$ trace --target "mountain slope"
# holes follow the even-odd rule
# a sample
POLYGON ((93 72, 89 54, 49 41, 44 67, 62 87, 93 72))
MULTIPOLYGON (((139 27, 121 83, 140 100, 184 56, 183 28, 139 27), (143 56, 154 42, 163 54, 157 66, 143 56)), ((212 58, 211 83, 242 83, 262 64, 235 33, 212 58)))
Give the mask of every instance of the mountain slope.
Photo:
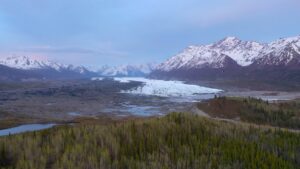
POLYGON ((62 64, 57 62, 51 61, 46 58, 37 57, 19 56, 10 56, 12 57, 0 58, 0 65, 5 68, 6 71, 0 72, 0 76, 4 79, 12 79, 16 80, 32 78, 43 79, 60 79, 81 78, 94 76, 98 75, 82 66, 77 66, 62 64), (13 74, 17 73, 16 78, 12 78, 8 77, 8 74, 3 72, 12 72, 9 74, 13 74))
MULTIPOLYGON (((46 58, 39 57, 19 56, 10 56, 12 57, 0 58, 0 64, 8 69, 4 72, 9 72, 8 70, 11 70, 13 74, 16 71, 22 73, 15 77, 19 77, 19 80, 25 78, 25 79, 30 77, 34 78, 43 79, 61 79, 82 78, 102 76, 113 77, 141 77, 146 76, 153 71, 156 66, 157 65, 153 63, 136 65, 123 65, 111 67, 109 66, 104 66, 97 70, 91 70, 83 66, 76 66, 68 64, 62 64, 57 62, 51 61, 46 58), (24 77, 20 76, 24 73, 24 77)), ((0 76, 4 79, 10 79, 7 74, 0 72, 0 76)))
POLYGON ((27 79, 38 78, 42 78, 42 77, 38 75, 33 73, 29 73, 29 72, 17 69, 2 65, 0 65, 0 81, 11 81, 27 79))
POLYGON ((296 38, 290 38, 277 41, 270 44, 270 48, 269 53, 268 53, 262 57, 255 60, 253 64, 253 65, 258 66, 288 66, 286 67, 293 66, 299 66, 300 64, 300 37, 296 38), (295 40, 290 40, 290 39, 294 39, 295 40))
POLYGON ((153 71, 156 66, 156 64, 149 63, 149 64, 131 65, 123 65, 111 67, 109 66, 104 66, 98 70, 98 74, 102 76, 115 77, 142 77, 147 75, 153 71))
MULTIPOLYGON (((250 77, 254 79, 259 75, 257 69, 261 74, 261 71, 266 69, 266 72, 272 72, 272 69, 276 69, 276 72, 283 71, 285 77, 289 77, 288 72, 293 69, 293 77, 296 73, 296 79, 298 79, 296 70, 300 70, 300 36, 299 36, 277 40, 268 44, 265 44, 252 41, 243 41, 233 37, 227 37, 215 43, 207 45, 191 46, 187 48, 182 52, 172 57, 157 67, 150 76, 158 78, 162 77, 165 78, 194 79, 200 79, 233 78, 237 79, 250 77)), ((277 75, 271 75, 275 77, 277 75)))
POLYGON ((60 64, 55 62, 52 62, 45 58, 39 57, 18 56, 10 56, 12 57, 1 58, 0 60, 0 64, 10 67, 20 69, 26 70, 39 69, 46 69, 51 68, 57 70, 61 70, 59 69, 65 68, 65 65, 60 64))
POLYGON ((168 71, 185 68, 186 69, 205 68, 209 67, 210 68, 223 68, 227 66, 223 65, 222 64, 225 58, 225 55, 229 57, 236 62, 239 66, 247 66, 253 63, 254 59, 261 57, 263 53, 262 49, 266 48, 267 44, 261 44, 256 42, 248 41, 242 41, 235 37, 227 37, 215 43, 207 45, 193 46, 188 47, 182 52, 172 57, 165 62, 159 65, 156 70, 161 71, 168 71))

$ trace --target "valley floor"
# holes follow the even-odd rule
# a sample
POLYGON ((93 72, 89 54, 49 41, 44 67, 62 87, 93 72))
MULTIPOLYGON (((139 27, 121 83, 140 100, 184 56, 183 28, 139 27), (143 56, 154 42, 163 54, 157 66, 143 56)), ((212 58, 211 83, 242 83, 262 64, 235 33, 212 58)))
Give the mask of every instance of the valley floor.
MULTIPOLYGON (((116 81, 112 79, 98 80, 92 81, 88 79, 87 80, 49 81, 26 82, 20 83, 4 83, 0 85, 0 129, 11 127, 23 124, 40 123, 70 123, 77 119, 86 118, 97 118, 107 116, 117 119, 136 117, 142 117, 161 116, 171 112, 187 112, 195 109, 197 102, 212 98, 216 95, 219 96, 232 96, 261 98, 265 100, 290 100, 300 98, 300 92, 260 91, 254 91, 246 89, 237 88, 231 89, 223 86, 224 91, 215 94, 211 93, 196 95, 186 95, 180 96, 179 92, 187 87, 177 82, 171 82, 181 87, 175 90, 171 88, 162 87, 160 84, 171 85, 168 83, 163 82, 156 83, 152 82, 143 88, 140 87, 143 82, 129 82, 125 83, 119 80, 116 81), (161 94, 167 91, 176 92, 168 97, 162 97, 161 94), (154 92, 159 95, 143 95, 137 92, 154 92), (155 89, 150 88, 156 86, 161 88, 155 89)), ((194 85, 186 86, 201 91, 217 91, 219 90, 197 87, 194 85)), ((193 91, 187 91, 190 93, 193 91)))
POLYGON ((0 137, 0 168, 26 168, 30 169, 89 168, 156 168, 262 168, 300 168, 300 137, 299 133, 300 125, 300 108, 299 93, 291 92, 236 90, 226 90, 220 93, 198 95, 194 97, 167 97, 144 95, 120 92, 136 89, 141 86, 141 82, 134 82, 124 83, 107 79, 99 81, 82 80, 78 81, 39 83, 30 83, 2 86, 0 97, 0 129, 12 127, 24 124, 43 124, 54 123, 59 125, 46 130, 0 137), (191 112, 189 113, 169 113, 171 112, 191 112))
MULTIPOLYGON (((132 81, 127 83, 116 81, 112 79, 104 79, 106 80, 93 81, 89 80, 67 81, 33 82, 9 84, 2 85, 0 89, 0 129, 28 123, 69 123, 79 118, 96 118, 105 116, 109 116, 117 119, 120 118, 160 116, 173 111, 186 111, 188 106, 193 104, 196 99, 203 99, 212 98, 215 94, 207 93, 195 96, 191 94, 182 96, 177 92, 185 92, 180 90, 185 87, 185 84, 171 82, 181 87, 175 91, 175 95, 170 95, 169 97, 161 96, 164 92, 174 92, 174 90, 169 91, 173 86, 168 84, 171 88, 154 89, 151 91, 160 95, 143 95, 143 93, 132 93, 131 89, 137 89, 141 91, 142 82, 136 82, 132 81)), ((208 89, 190 85, 191 86, 195 89, 206 92, 208 89)), ((159 85, 155 81, 157 88, 159 85)), ((147 93, 149 88, 146 89, 147 93)))

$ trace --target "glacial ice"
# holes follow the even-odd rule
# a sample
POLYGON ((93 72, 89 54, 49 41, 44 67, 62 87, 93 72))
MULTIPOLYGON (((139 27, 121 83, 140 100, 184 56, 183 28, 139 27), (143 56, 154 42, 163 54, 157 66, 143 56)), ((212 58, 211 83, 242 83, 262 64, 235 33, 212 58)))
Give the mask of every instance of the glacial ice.
POLYGON ((114 78, 115 81, 119 81, 121 83, 128 83, 131 81, 143 82, 143 85, 137 87, 129 90, 120 91, 123 93, 137 94, 144 95, 151 95, 165 97, 186 97, 203 94, 209 94, 218 93, 222 91, 223 90, 211 88, 199 86, 198 85, 186 84, 184 82, 180 81, 170 81, 151 79, 143 78, 124 77, 120 78, 114 78))

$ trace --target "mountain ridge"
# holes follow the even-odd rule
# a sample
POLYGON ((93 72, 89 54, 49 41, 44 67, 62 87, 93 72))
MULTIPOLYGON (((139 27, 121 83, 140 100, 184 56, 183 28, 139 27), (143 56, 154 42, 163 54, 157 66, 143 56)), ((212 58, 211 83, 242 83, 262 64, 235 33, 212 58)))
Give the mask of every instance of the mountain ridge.
POLYGON ((70 79, 87 78, 100 76, 107 77, 143 77, 148 75, 155 68, 156 64, 152 63, 135 65, 130 65, 108 66, 103 66, 97 69, 91 69, 84 66, 77 66, 70 64, 63 64, 58 62, 52 61, 45 57, 29 56, 11 56, 0 58, 0 65, 3 70, 0 74, 1 79, 9 80, 10 79, 14 80, 19 79, 19 80, 30 79, 70 79), (12 76, 10 77, 8 72, 11 72, 12 76))
POLYGON ((214 43, 206 45, 190 46, 181 52, 158 65, 156 69, 148 76, 152 78, 184 80, 205 80, 240 81, 247 81, 251 80, 256 81, 265 81, 269 83, 281 83, 300 84, 300 36, 294 36, 296 37, 282 38, 269 43, 261 43, 253 41, 243 41, 235 37, 227 37, 214 43))
POLYGON ((149 74, 156 68, 156 64, 154 63, 146 63, 148 64, 143 64, 131 65, 127 64, 115 66, 108 66, 106 65, 97 70, 97 73, 102 76, 109 77, 143 77, 148 75, 149 74))
POLYGON ((14 55, 16 56, 2 57, 0 59, 0 64, 4 70, 10 70, 10 74, 14 77, 18 78, 11 78, 6 74, 4 72, 0 72, 0 76, 4 79, 10 80, 43 79, 66 79, 75 78, 73 79, 90 77, 95 75, 95 73, 90 71, 83 66, 76 66, 69 64, 62 64, 58 62, 52 61, 45 57, 31 56, 18 56, 14 55), (20 76, 23 74, 25 76, 20 76))
MULTIPOLYGON (((165 61, 159 65, 156 70, 165 71, 170 71, 175 69, 184 68, 194 68, 201 67, 201 65, 220 62, 221 60, 219 59, 220 55, 227 55, 235 61, 242 67, 248 66, 252 64, 257 60, 266 57, 266 55, 271 54, 278 57, 281 53, 286 52, 282 50, 285 50, 290 45, 290 50, 294 49, 294 55, 300 54, 300 36, 293 37, 287 38, 277 40, 267 44, 253 41, 243 41, 235 37, 227 37, 221 40, 211 44, 205 45, 197 45, 190 46, 181 52, 165 61)), ((211 68, 221 68, 212 65, 211 68)))

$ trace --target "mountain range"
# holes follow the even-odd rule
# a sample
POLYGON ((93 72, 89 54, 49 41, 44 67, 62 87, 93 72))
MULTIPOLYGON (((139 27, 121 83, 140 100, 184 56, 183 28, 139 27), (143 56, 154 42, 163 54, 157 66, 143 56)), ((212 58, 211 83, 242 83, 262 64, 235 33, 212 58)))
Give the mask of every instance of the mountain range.
POLYGON ((189 46, 181 52, 160 64, 123 65, 117 66, 104 66, 93 70, 83 66, 76 66, 69 64, 62 64, 42 57, 24 56, 12 56, 4 58, 0 58, 0 80, 17 80, 40 79, 63 79, 88 78, 96 76, 113 77, 117 76, 122 77, 126 76, 135 77, 147 76, 151 78, 164 79, 172 79, 192 81, 197 80, 233 80, 237 81, 248 80, 253 80, 275 82, 290 82, 296 84, 300 84, 300 36, 294 36, 296 37, 282 38, 269 43, 262 43, 254 41, 245 41, 235 37, 227 37, 217 42, 206 45, 199 45, 189 46))
POLYGON ((17 80, 40 79, 62 79, 83 78, 88 76, 92 76, 95 74, 82 66, 76 66, 58 63, 58 62, 51 61, 47 58, 31 56, 32 57, 26 56, 11 56, 9 57, 0 58, 0 63, 2 71, 1 70, 0 75, 1 79, 12 80, 17 80), (3 72, 9 72, 9 76, 6 74, 3 72))
POLYGON ((148 63, 146 64, 132 65, 128 65, 110 66, 104 66, 97 70, 97 73, 102 76, 111 77, 143 77, 148 75, 149 74, 156 68, 157 64, 153 63, 148 63))
POLYGON ((157 78, 167 78, 189 80, 212 80, 229 79, 240 80, 247 79, 273 81, 278 81, 287 80, 300 82, 300 36, 294 36, 296 37, 282 38, 270 43, 261 43, 253 41, 244 41, 234 37, 227 37, 217 42, 206 45, 189 46, 181 52, 158 65, 156 69, 150 74, 150 77, 157 78))
POLYGON ((76 66, 69 64, 62 64, 58 62, 52 61, 45 57, 25 56, 12 56, 8 57, 0 58, 0 80, 18 80, 41 79, 69 79, 84 78, 88 78, 96 76, 115 77, 126 76, 137 77, 146 76, 155 68, 155 64, 126 65, 114 66, 103 66, 97 69, 93 70, 83 66, 76 66))

